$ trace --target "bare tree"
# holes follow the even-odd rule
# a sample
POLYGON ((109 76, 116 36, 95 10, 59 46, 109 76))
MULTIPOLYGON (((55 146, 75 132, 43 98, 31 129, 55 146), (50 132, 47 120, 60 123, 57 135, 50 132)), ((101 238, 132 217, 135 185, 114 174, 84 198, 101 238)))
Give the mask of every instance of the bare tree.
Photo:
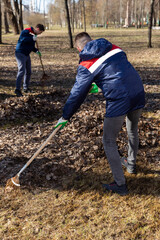
POLYGON ((122 26, 122 0, 120 0, 119 9, 119 15, 120 15, 119 19, 120 27, 122 26))
POLYGON ((10 32, 9 29, 9 25, 8 21, 6 8, 4 6, 3 10, 3 14, 4 28, 5 34, 9 33, 10 32))
POLYGON ((150 11, 149 22, 148 37, 148 47, 151 48, 152 46, 151 40, 152 36, 152 29, 153 19, 154 5, 155 0, 151 0, 150 11))
POLYGON ((19 27, 21 31, 24 29, 23 24, 23 16, 22 11, 23 13, 22 8, 22 0, 20 0, 19 3, 19 27))
POLYGON ((83 17, 84 29, 85 33, 86 31, 86 17, 85 8, 85 4, 84 0, 82 0, 83 6, 83 17))
POLYGON ((160 27, 160 0, 158 2, 158 24, 160 27))
POLYGON ((128 27, 131 25, 131 1, 129 0, 127 2, 126 15, 125 22, 125 26, 128 27))
POLYGON ((1 7, 1 0, 0 1, 0 45, 2 42, 2 20, 1 7))
POLYGON ((160 26, 160 0, 158 0, 158 26, 160 26))
POLYGON ((68 4, 68 0, 64 0, 66 12, 66 19, 68 27, 68 31, 70 43, 70 48, 73 48, 73 43, 72 34, 70 22, 70 18, 68 4))
POLYGON ((9 18, 10 21, 14 32, 14 34, 19 34, 19 29, 16 16, 15 15, 12 8, 11 1, 9 0, 3 0, 4 5, 7 11, 9 18))
POLYGON ((72 3, 72 32, 74 32, 75 16, 75 0, 73 0, 72 3))
POLYGON ((74 22, 75 8, 74 10, 75 6, 75 1, 71 0, 68 0, 68 5, 70 16, 70 21, 72 32, 74 32, 74 22))
POLYGON ((73 31, 74 31, 75 17, 75 13, 76 9, 75 0, 73 0, 73 24, 72 22, 73 26, 73 31))
POLYGON ((155 0, 154 9, 154 18, 153 16, 154 20, 154 26, 156 26, 158 22, 158 26, 160 26, 160 0, 155 0))
POLYGON ((77 3, 77 19, 78 27, 81 28, 82 28, 82 21, 83 23, 82 16, 82 11, 81 0, 79 0, 77 3))
POLYGON ((22 9, 22 0, 17 1, 19 0, 14 0, 13 2, 14 10, 17 20, 19 27, 19 31, 22 31, 23 29, 23 24, 22 9))

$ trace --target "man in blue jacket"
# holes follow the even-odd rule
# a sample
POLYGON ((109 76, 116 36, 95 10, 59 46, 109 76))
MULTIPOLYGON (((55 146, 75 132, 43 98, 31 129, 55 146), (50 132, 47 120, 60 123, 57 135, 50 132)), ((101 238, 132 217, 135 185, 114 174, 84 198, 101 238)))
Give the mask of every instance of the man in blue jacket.
POLYGON ((128 191, 122 167, 123 164, 129 173, 136 173, 136 157, 138 149, 138 123, 141 112, 145 104, 145 97, 143 85, 139 75, 127 59, 125 52, 105 39, 101 38, 93 41, 87 32, 83 32, 76 35, 75 42, 77 48, 80 52, 80 61, 76 78, 76 81, 72 89, 69 97, 63 109, 63 117, 59 119, 58 123, 55 127, 59 126, 64 127, 67 122, 78 109, 90 91, 93 81, 101 89, 106 101, 106 112, 104 120, 103 137, 103 143, 105 152, 113 174, 114 182, 110 184, 104 184, 103 186, 105 190, 114 192, 123 195, 128 194, 128 191), (128 136, 128 159, 120 158, 116 143, 116 139, 124 121, 126 116, 126 124, 128 136))
POLYGON ((23 96, 21 90, 21 83, 24 76, 23 88, 24 92, 28 92, 29 90, 29 86, 31 75, 31 63, 30 54, 32 51, 35 52, 41 56, 41 54, 37 48, 35 48, 35 42, 37 39, 37 35, 41 34, 45 29, 43 25, 41 24, 37 24, 37 25, 34 29, 33 27, 27 28, 21 32, 18 42, 16 46, 15 54, 18 66, 18 72, 16 82, 16 86, 15 93, 18 97, 23 96))

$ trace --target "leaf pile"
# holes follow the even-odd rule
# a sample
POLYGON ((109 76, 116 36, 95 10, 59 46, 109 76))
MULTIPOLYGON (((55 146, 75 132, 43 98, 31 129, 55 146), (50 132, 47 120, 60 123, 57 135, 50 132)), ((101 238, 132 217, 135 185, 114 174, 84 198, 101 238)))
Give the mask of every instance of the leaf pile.
POLYGON ((62 107, 62 105, 61 101, 65 96, 65 95, 64 91, 58 90, 53 90, 52 92, 48 93, 44 93, 36 95, 27 95, 21 98, 7 98, 2 102, 0 104, 0 115, 1 121, 0 125, 2 126, 4 123, 13 123, 18 122, 22 123, 36 121, 39 119, 47 118, 48 115, 48 117, 52 117, 57 114, 62 107))
MULTIPOLYGON (((55 186, 62 186, 64 177, 72 175, 76 177, 82 175, 89 169, 90 170, 98 166, 100 162, 104 162, 104 170, 110 172, 105 156, 102 143, 103 127, 103 120, 105 112, 105 102, 102 95, 97 95, 89 95, 79 111, 74 116, 69 124, 57 134, 48 146, 43 151, 39 156, 40 160, 35 160, 30 167, 26 171, 25 176, 22 180, 23 185, 28 185, 44 187, 49 187, 55 180, 55 186)), ((32 95, 22 98, 14 98, 6 99, 1 105, 1 109, 5 110, 0 112, 2 120, 14 123, 17 123, 17 119, 29 122, 24 125, 19 126, 19 121, 17 126, 3 130, 1 130, 1 153, 5 158, 0 162, 1 168, 1 175, 4 182, 7 176, 14 173, 11 170, 13 165, 15 172, 22 167, 27 160, 28 156, 32 156, 36 150, 50 134, 53 129, 53 126, 62 112, 62 108, 66 97, 66 93, 57 90, 43 95, 32 95), (5 165, 7 170, 4 172, 5 165)), ((148 161, 156 163, 156 159, 153 160, 153 153, 149 151, 146 156, 146 148, 157 147, 159 143, 158 128, 158 119, 147 119, 142 117, 139 124, 140 146, 140 150, 139 155, 142 156, 143 164, 148 161)), ((121 156, 127 155, 127 142, 125 122, 117 140, 119 152, 121 156)), ((74 183, 72 177, 69 182, 69 188, 73 187, 74 183)), ((96 176, 101 182, 107 179, 103 176, 96 176)))

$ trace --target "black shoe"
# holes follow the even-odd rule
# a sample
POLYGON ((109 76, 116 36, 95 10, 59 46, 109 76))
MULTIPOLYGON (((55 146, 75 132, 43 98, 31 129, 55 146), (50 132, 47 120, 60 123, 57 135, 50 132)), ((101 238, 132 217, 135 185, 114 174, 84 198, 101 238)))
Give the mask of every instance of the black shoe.
POLYGON ((26 93, 28 93, 32 92, 30 88, 26 88, 28 89, 24 89, 22 90, 26 93))
POLYGON ((23 96, 22 92, 20 90, 16 89, 15 92, 16 96, 19 97, 23 96))
POLYGON ((128 173, 135 174, 137 173, 136 168, 136 164, 132 164, 134 165, 128 163, 127 159, 124 157, 122 157, 121 160, 121 164, 126 167, 128 173))
POLYGON ((127 185, 126 184, 118 186, 116 182, 113 182, 109 184, 103 184, 102 186, 105 191, 112 191, 110 192, 116 193, 122 196, 124 196, 128 194, 129 193, 127 187, 127 185))

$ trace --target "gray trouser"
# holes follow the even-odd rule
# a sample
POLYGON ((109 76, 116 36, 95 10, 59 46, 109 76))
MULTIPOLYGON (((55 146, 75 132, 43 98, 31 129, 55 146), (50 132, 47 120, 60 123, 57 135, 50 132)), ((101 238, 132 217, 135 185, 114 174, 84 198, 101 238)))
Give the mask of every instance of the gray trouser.
POLYGON ((21 53, 15 53, 16 58, 18 66, 18 70, 16 82, 16 89, 20 90, 21 88, 21 83, 23 79, 24 76, 23 87, 25 89, 27 89, 29 86, 31 75, 31 60, 29 55, 27 56, 21 53))
POLYGON ((116 143, 116 139, 121 128, 123 124, 125 118, 126 116, 126 123, 128 138, 128 163, 133 164, 137 163, 136 162, 136 157, 138 149, 139 142, 138 133, 138 123, 140 115, 141 115, 142 109, 139 109, 132 112, 130 112, 126 115, 120 116, 119 117, 107 118, 104 119, 103 136, 103 143, 105 152, 112 171, 113 177, 116 183, 119 185, 125 184, 125 179, 121 163, 117 145, 116 143))

